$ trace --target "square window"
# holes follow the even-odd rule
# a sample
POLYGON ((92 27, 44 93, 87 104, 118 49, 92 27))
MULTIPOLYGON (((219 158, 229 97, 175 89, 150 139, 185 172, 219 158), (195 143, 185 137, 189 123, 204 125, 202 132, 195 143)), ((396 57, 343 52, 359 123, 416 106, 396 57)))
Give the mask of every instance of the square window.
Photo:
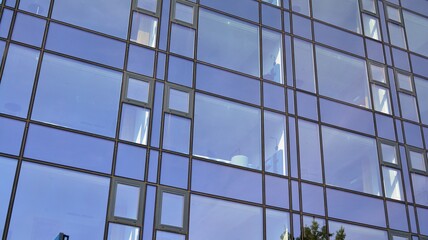
POLYGON ((189 89, 185 87, 170 84, 166 86, 166 88, 165 111, 171 113, 187 117, 190 117, 192 114, 192 106, 193 92, 189 89))
POLYGON ((145 45, 151 47, 155 47, 156 45, 157 33, 158 19, 154 17, 137 12, 134 12, 133 16, 132 25, 131 35, 130 40, 137 43, 145 45))
POLYGON ((389 20, 391 20, 401 23, 401 19, 400 10, 398 8, 390 6, 387 6, 387 15, 389 20))
POLYGON ((145 10, 155 14, 157 14, 159 1, 157 0, 137 0, 137 8, 145 10))
POLYGON ((128 73, 125 84, 124 89, 123 97, 125 102, 133 103, 134 104, 147 107, 151 107, 152 101, 153 79, 145 77, 134 74, 128 73))
POLYGON ((425 158, 423 153, 421 152, 416 151, 412 150, 409 150, 409 156, 411 167, 411 168, 415 170, 419 170, 425 172, 426 170, 425 158))
POLYGON ((187 231, 188 195, 186 191, 179 190, 175 189, 163 188, 158 188, 158 201, 156 209, 157 213, 156 212, 157 222, 156 220, 157 227, 161 230, 167 230, 180 233, 186 233, 187 231))
POLYGON ((380 145, 381 153, 382 157, 382 161, 385 163, 389 163, 391 164, 398 165, 399 161, 398 162, 397 151, 396 146, 394 145, 381 142, 380 145))
POLYGON ((397 80, 399 88, 402 90, 406 90, 412 92, 413 92, 412 78, 410 74, 403 73, 397 72, 396 75, 397 80))
POLYGON ((364 0, 360 1, 362 2, 362 7, 364 11, 366 11, 376 14, 376 11, 375 0, 364 0))
POLYGON ((385 68, 384 66, 373 63, 369 63, 370 75, 370 77, 372 81, 376 81, 382 83, 387 83, 386 78, 386 73, 385 68))
POLYGON ((189 5, 178 2, 176 2, 175 5, 174 15, 174 19, 192 25, 194 24, 194 7, 189 5))

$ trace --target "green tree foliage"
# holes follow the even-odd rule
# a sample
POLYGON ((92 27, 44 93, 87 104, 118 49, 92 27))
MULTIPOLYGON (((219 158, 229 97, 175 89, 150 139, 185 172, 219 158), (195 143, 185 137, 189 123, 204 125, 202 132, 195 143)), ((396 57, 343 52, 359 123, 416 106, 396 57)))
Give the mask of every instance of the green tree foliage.
POLYGON ((330 238, 334 235, 335 235, 334 240, 345 240, 346 235, 345 232, 344 228, 342 226, 337 232, 336 230, 336 234, 332 234, 327 232, 326 226, 322 226, 320 229, 319 223, 317 221, 313 220, 311 226, 305 226, 303 230, 303 232, 300 237, 295 238, 291 236, 291 237, 287 238, 288 233, 284 232, 280 237, 280 240, 330 240, 330 238))

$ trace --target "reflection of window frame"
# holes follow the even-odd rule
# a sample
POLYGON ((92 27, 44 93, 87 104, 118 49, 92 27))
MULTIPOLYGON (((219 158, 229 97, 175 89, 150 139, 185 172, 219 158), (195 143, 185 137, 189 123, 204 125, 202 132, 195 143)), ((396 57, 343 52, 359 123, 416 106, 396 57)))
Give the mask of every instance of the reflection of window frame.
POLYGON ((133 73, 127 72, 124 76, 123 86, 122 93, 122 102, 140 106, 148 108, 151 108, 153 103, 154 87, 154 80, 151 78, 133 73), (148 99, 147 103, 143 102, 133 99, 127 97, 127 94, 129 86, 129 80, 130 78, 148 83, 149 84, 148 95, 148 99))
POLYGON ((192 118, 193 114, 194 96, 194 90, 191 89, 186 87, 174 84, 168 83, 165 84, 164 106, 164 112, 169 113, 180 116, 183 116, 188 118, 192 118), (188 109, 188 113, 173 109, 169 109, 170 94, 170 90, 172 89, 178 91, 187 93, 189 96, 188 109))
POLYGON ((145 184, 142 182, 134 180, 115 177, 112 181, 112 187, 111 193, 109 199, 109 203, 108 218, 109 222, 116 223, 140 227, 142 227, 142 223, 144 207, 145 189, 145 184), (138 206, 137 219, 131 219, 120 217, 114 215, 116 199, 117 189, 118 184, 126 185, 139 188, 140 192, 138 206))
POLYGON ((139 8, 138 5, 138 1, 140 0, 133 0, 132 3, 132 9, 138 12, 145 13, 152 16, 156 17, 160 17, 161 2, 162 2, 161 0, 157 0, 156 12, 153 12, 143 8, 139 8))
POLYGON ((196 29, 197 23, 197 16, 198 10, 196 4, 193 3, 188 1, 180 0, 175 0, 172 2, 171 11, 171 21, 191 28, 196 29), (177 3, 191 7, 193 10, 193 18, 192 22, 194 23, 189 23, 175 18, 176 6, 177 3))
POLYGON ((187 234, 188 230, 189 208, 189 195, 187 191, 183 190, 181 190, 169 187, 165 187, 161 186, 162 187, 158 187, 157 193, 155 218, 156 218, 155 224, 156 228, 155 230, 165 230, 183 234, 187 234), (167 193, 175 195, 178 195, 183 197, 183 227, 179 227, 167 225, 161 223, 163 195, 163 193, 167 193))

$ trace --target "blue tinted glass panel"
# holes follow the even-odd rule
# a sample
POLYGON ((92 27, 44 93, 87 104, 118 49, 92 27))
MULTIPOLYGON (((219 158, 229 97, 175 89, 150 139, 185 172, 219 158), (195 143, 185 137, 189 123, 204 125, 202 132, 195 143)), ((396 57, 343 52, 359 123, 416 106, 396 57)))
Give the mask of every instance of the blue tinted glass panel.
POLYGON ((156 78, 159 79, 164 80, 165 76, 165 70, 166 54, 162 53, 158 53, 157 64, 156 68, 157 68, 156 74, 156 78))
POLYGON ((134 45, 130 45, 129 48, 128 62, 127 66, 127 70, 137 73, 152 77, 153 77, 154 71, 154 62, 155 52, 152 50, 146 48, 140 47, 134 45))
MULTIPOLYGON (((365 56, 364 45, 363 38, 347 32, 316 22, 314 24, 315 40, 317 41, 348 52, 356 54, 363 57, 365 56)), ((329 9, 330 12, 333 9, 329 9)), ((321 2, 320 0, 316 2, 321 2)))
POLYGON ((71 1, 65 0, 56 0, 53 9, 52 18, 69 23, 93 30, 111 35, 125 39, 127 37, 129 17, 131 4, 131 0, 90 0, 92 1, 80 0, 71 1))
POLYGON ((322 127, 323 145, 323 150, 325 167, 326 183, 331 185, 381 196, 380 176, 376 141, 371 138, 328 127, 322 127))
POLYGON ((169 88, 169 93, 168 108, 171 110, 175 110, 184 113, 189 113, 189 107, 190 95, 188 92, 177 90, 173 88, 169 88))
MULTIPOLYGON (((403 11, 404 20, 406 25, 406 31, 409 48, 412 51, 423 55, 428 56, 428 47, 426 46, 427 42, 428 34, 428 19, 424 17, 411 13, 407 11, 403 11)), ((418 4, 424 4, 423 1, 415 1, 415 3, 418 2, 418 4)), ((417 8, 423 8, 422 6, 417 8)))
POLYGON ((361 25, 359 7, 359 0, 331 0, 321 1, 317 0, 312 2, 313 13, 314 17, 318 19, 329 23, 349 30, 357 33, 361 33, 361 25))
POLYGON ((161 207, 160 222, 162 225, 175 226, 173 227, 183 228, 184 224, 184 208, 185 202, 184 197, 185 196, 176 194, 165 192, 163 192, 161 198, 161 203, 162 201, 161 207))
POLYGON ((171 52, 191 58, 195 57, 194 56, 194 48, 195 34, 195 30, 187 27, 182 26, 177 24, 173 24, 171 28, 171 32, 170 49, 171 52))
POLYGON ((65 131, 50 128, 32 124, 29 129, 24 156, 31 158, 54 163, 106 173, 110 173, 113 154, 114 143, 110 141, 105 140, 65 131))
POLYGON ((193 83, 193 73, 194 65, 192 61, 186 60, 182 58, 171 56, 170 55, 168 66, 168 81, 171 82, 189 87, 192 87, 193 83))
POLYGON ((148 175, 147 179, 148 179, 149 182, 157 183, 158 173, 159 152, 155 150, 150 150, 149 164, 148 175))
POLYGON ((20 117, 26 117, 27 115, 29 102, 31 97, 36 70, 38 62, 39 52, 31 49, 12 44, 9 47, 8 54, 0 83, 0 112, 20 117))
POLYGON ((200 94, 196 94, 195 98, 194 129, 193 155, 196 156, 250 168, 261 169, 261 113, 259 109, 228 101, 200 94))
POLYGON ((388 240, 388 233, 385 231, 374 229, 358 226, 342 223, 329 221, 329 225, 330 231, 331 233, 336 232, 341 228, 343 227, 345 229, 346 239, 369 239, 384 240, 388 240))
POLYGON ((322 175, 321 158, 320 147, 319 128, 317 124, 307 121, 299 120, 298 123, 299 143, 300 163, 301 176, 303 180, 304 179, 317 182, 322 182, 322 175))
POLYGON ((300 191, 299 184, 297 181, 291 181, 292 191, 292 210, 300 211, 300 201, 299 196, 300 191))
POLYGON ((184 235, 168 232, 160 231, 156 231, 156 240, 185 240, 186 236, 184 235))
POLYGON ((43 16, 47 16, 51 0, 36 0, 38 1, 30 0, 20 0, 19 5, 19 9, 33 13, 43 16))
POLYGON ((24 132, 25 122, 14 120, 7 118, 0 117, 0 152, 7 153, 5 154, 19 155, 23 134, 24 132))
POLYGON ((324 194, 323 189, 322 187, 310 184, 303 183, 301 184, 302 198, 302 207, 304 212, 309 213, 320 215, 324 215, 325 214, 324 205, 324 194))
POLYGON ((414 81, 416 89, 418 103, 419 105, 419 111, 422 123, 427 124, 428 124, 428 80, 417 77, 414 77, 414 81))
POLYGON ((264 93, 263 95, 264 99, 263 103, 265 107, 271 108, 276 110, 284 112, 285 110, 285 92, 283 87, 267 83, 263 83, 263 89, 264 93))
POLYGON ((2 17, 0 21, 0 37, 2 37, 7 38, 9 33, 11 21, 12 21, 13 13, 14 12, 8 9, 4 9, 3 12, 2 17))
POLYGON ((317 97, 315 96, 300 92, 297 92, 298 115, 303 117, 308 118, 315 120, 318 120, 318 112, 317 101, 317 97))
POLYGON ((415 198, 415 202, 422 205, 428 206, 428 190, 426 186, 428 186, 428 177, 426 176, 413 173, 411 174, 412 178, 412 181, 414 194, 415 198))
POLYGON ((422 135, 421 129, 419 125, 414 124, 404 121, 403 122, 404 130, 406 143, 410 145, 415 146, 421 148, 423 148, 422 135))
POLYGON ((199 64, 198 63, 196 74, 196 88, 199 89, 231 98, 259 105, 260 103, 260 82, 253 79, 236 74, 199 64), (236 91, 239 87, 240 91, 236 91))
POLYGON ((184 118, 169 114, 165 115, 164 125, 163 148, 178 152, 187 154, 189 152, 190 140, 190 123, 191 125, 190 119, 184 118))
MULTIPOLYGON (((123 67, 125 52, 125 43, 124 43, 98 35, 62 25, 54 23, 51 23, 49 29, 46 46, 47 49, 84 59, 119 68, 123 67)), ((80 8, 77 12, 81 12, 80 8)))
POLYGON ((18 41, 39 47, 41 46, 45 28, 46 21, 39 18, 34 17, 24 14, 18 13, 15 20, 13 32, 12 39, 18 41))
POLYGON ((370 99, 370 94, 368 84, 367 69, 366 62, 362 59, 357 58, 322 47, 317 46, 316 51, 319 91, 320 94, 330 97, 356 105, 368 108, 371 108, 370 99))
POLYGON ((263 47, 262 45, 263 57, 263 78, 267 80, 273 81, 279 83, 284 83, 283 60, 283 52, 282 35, 277 32, 265 29, 262 29, 262 39, 263 47))
POLYGON ((404 204, 388 201, 386 203, 387 207, 389 224, 390 228, 403 231, 409 231, 407 218, 406 207, 404 204))
POLYGON ((159 146, 160 136, 161 121, 163 109, 163 100, 164 84, 162 83, 156 83, 155 88, 155 92, 153 108, 152 128, 151 131, 151 146, 157 147, 159 146))
POLYGON ((154 223, 155 205, 156 191, 156 187, 152 186, 147 186, 145 200, 144 220, 143 233, 143 240, 152 240, 153 227, 154 223))
POLYGON ((292 9, 295 13, 296 12, 309 16, 310 12, 309 0, 293 0, 292 3, 292 9))
POLYGON ((426 209, 421 208, 417 208, 417 215, 419 223, 420 233, 424 235, 428 235, 428 225, 426 224, 428 221, 428 210, 426 209))
POLYGON ((17 162, 16 160, 2 157, 0 157, 0 175, 2 179, 0 182, 0 235, 3 236, 4 226, 9 205, 9 202, 15 175, 16 168, 17 162))
MULTIPOLYGON (((312 39, 312 30, 311 23, 310 19, 305 18, 297 15, 292 15, 293 19, 293 33, 299 36, 303 37, 307 39, 312 39)), ((308 1, 306 0, 305 0, 306 2, 308 1)))
POLYGON ((43 60, 32 115, 32 119, 52 124, 112 137, 115 135, 118 106, 121 88, 121 74, 117 72, 99 67, 53 55, 45 54, 43 60))
POLYGON ((119 143, 118 145, 116 161, 115 175, 124 177, 131 178, 143 181, 144 180, 146 159, 146 149, 140 147, 119 143))
POLYGON ((256 1, 252 0, 236 0, 232 1, 228 0, 200 0, 200 4, 202 4, 231 14, 251 20, 255 22, 259 21, 258 7, 258 3, 256 1))
POLYGON ((289 198, 288 183, 288 179, 266 175, 265 176, 265 200, 267 205, 283 208, 289 208, 289 198))
POLYGON ((264 129, 265 163, 265 170, 268 172, 275 173, 283 175, 287 175, 288 170, 287 163, 287 145, 286 124, 286 120, 284 115, 279 114, 266 111, 264 113, 264 129))
POLYGON ((161 172, 160 183, 166 185, 181 188, 187 189, 188 179, 188 171, 189 159, 185 157, 180 156, 167 153, 163 153, 162 157, 161 168, 161 172))
POLYGON ((205 61, 210 63, 258 77, 260 73, 259 46, 259 30, 257 26, 213 12, 202 9, 199 10, 198 34, 198 60, 205 61), (242 44, 242 39, 246 39, 245 44, 242 44))
POLYGON ((137 220, 138 216, 139 205, 140 197, 140 188, 136 186, 132 186, 118 183, 116 186, 116 194, 114 198, 114 210, 113 214, 114 216, 128 219, 137 220))
POLYGON ((249 201, 258 203, 262 203, 262 179, 261 174, 240 169, 209 163, 202 161, 194 160, 192 166, 192 182, 191 186, 193 190, 221 196, 249 201))
POLYGON ((297 136, 296 129, 296 122, 295 118, 291 117, 288 118, 289 128, 289 132, 290 158, 290 163, 291 167, 290 172, 292 177, 298 177, 298 168, 297 151, 297 147, 296 134, 297 136))
POLYGON ((289 213, 287 212, 277 211, 279 210, 266 209, 266 239, 287 239, 286 235, 290 236, 290 230, 291 232, 290 224, 290 220, 289 213))
POLYGON ((132 142, 147 145, 148 132, 149 124, 150 110, 148 109, 127 104, 123 104, 122 110, 121 121, 121 125, 120 129, 119 138, 123 140, 132 142))
POLYGON ((294 60, 296 83, 296 87, 301 89, 315 93, 316 89, 315 83, 314 60, 313 46, 311 43, 295 38, 294 39, 294 60))
POLYGON ((102 239, 104 235, 105 222, 109 187, 109 178, 102 177, 31 163, 24 162, 21 169, 8 236, 8 239, 18 240, 23 239, 53 239, 58 233, 63 232, 76 239, 102 239), (28 203, 29 199, 31 199, 31 204, 28 203))
POLYGON ((281 30, 282 28, 281 24, 282 22, 281 17, 281 13, 280 9, 264 4, 262 4, 262 24, 265 25, 269 26, 276 29, 281 30))
POLYGON ((409 57, 408 53, 402 50, 396 49, 397 48, 392 48, 392 52, 394 61, 394 66, 405 70, 410 71, 410 66, 409 57))
POLYGON ((113 223, 109 223, 108 229, 108 236, 107 240, 125 239, 130 240, 138 240, 139 238, 139 228, 120 224, 113 223))
POLYGON ((353 130, 373 135, 375 134, 374 126, 373 117, 371 112, 360 109, 346 105, 323 99, 320 99, 321 121, 327 123, 353 130), (336 114, 341 113, 340 117, 336 114))
POLYGON ((385 227, 386 223, 384 209, 384 205, 382 200, 373 198, 335 190, 327 189, 327 200, 328 214, 330 217, 339 218, 343 219, 362 223, 381 227, 385 227), (370 218, 367 218, 367 213, 370 213, 370 218))
POLYGON ((380 43, 366 38, 365 40, 367 49, 367 57, 373 60, 383 63, 385 63, 385 62, 382 44, 380 43))
POLYGON ((263 239, 263 213, 262 208, 248 205, 194 195, 191 196, 190 211, 189 240, 197 240, 201 239, 208 240, 232 240, 236 239, 257 240, 263 239))

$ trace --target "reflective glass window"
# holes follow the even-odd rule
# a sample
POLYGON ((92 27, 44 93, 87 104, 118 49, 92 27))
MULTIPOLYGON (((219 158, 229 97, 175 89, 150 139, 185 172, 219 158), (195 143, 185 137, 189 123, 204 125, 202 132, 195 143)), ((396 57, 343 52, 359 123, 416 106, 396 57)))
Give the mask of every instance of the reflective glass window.
POLYGON ((397 72, 396 75, 397 80, 399 88, 405 90, 412 92, 413 92, 412 76, 409 74, 408 74, 397 72))
POLYGON ((170 51, 174 53, 182 55, 191 58, 195 57, 194 56, 194 50, 195 34, 195 30, 191 28, 185 27, 181 25, 177 24, 172 24, 171 29, 170 51))
POLYGON ((192 87, 193 83, 193 74, 194 66, 193 62, 185 59, 173 56, 169 56, 168 73, 168 82, 170 82, 182 85, 189 87, 192 87))
POLYGON ((277 6, 281 6, 281 1, 279 0, 261 0, 264 2, 270 3, 276 5, 277 6))
POLYGON ((399 95, 400 104, 401 112, 402 117, 416 122, 419 122, 418 112, 417 110, 416 99, 414 96, 400 92, 399 95))
POLYGON ((332 128, 322 126, 323 150, 325 167, 326 183, 336 186, 381 196, 380 175, 376 143, 374 139, 332 128))
POLYGON ((169 232, 161 231, 156 231, 156 240, 185 240, 186 235, 178 234, 169 232))
POLYGON ((63 0, 56 0, 53 9, 52 18, 69 23, 93 30, 126 39, 128 31, 129 14, 132 1, 130 0, 93 0, 89 1, 85 0, 77 0, 73 1, 63 0))
POLYGON ((281 239, 287 240, 290 235, 291 228, 290 227, 290 219, 289 214, 290 213, 271 209, 266 209, 266 239, 281 239))
POLYGON ((157 33, 158 22, 157 18, 144 14, 138 12, 134 12, 133 15, 131 35, 130 40, 135 42, 141 44, 151 47, 155 47, 156 45, 157 33))
POLYGON ((283 87, 265 82, 263 84, 263 105, 266 107, 277 110, 283 112, 285 112, 285 92, 283 87))
POLYGON ((174 110, 185 113, 189 113, 189 110, 190 94, 191 93, 172 88, 170 88, 169 91, 168 107, 170 110, 174 110))
MULTIPOLYGON (((424 235, 428 235, 428 225, 424 224, 427 222, 428 222, 428 209, 422 208, 417 208, 417 216, 419 224, 420 233, 424 235)), ((423 238, 422 240, 424 240, 423 238)))
POLYGON ((214 160, 250 168, 261 169, 261 113, 259 109, 201 94, 196 94, 195 99, 195 103, 193 147, 193 155, 214 160))
POLYGON ((0 117, 0 152, 7 153, 5 154, 19 155, 20 153, 22 139, 24 131, 25 123, 20 121, 14 120, 7 118, 0 117))
POLYGON ((386 204, 388 215, 389 224, 390 228, 403 231, 409 231, 409 226, 408 222, 407 215, 406 205, 401 203, 391 201, 387 201, 386 204))
POLYGON ((26 239, 36 240, 37 239, 53 239, 58 233, 63 232, 75 239, 103 239, 104 233, 109 187, 109 179, 104 177, 41 165, 33 163, 23 162, 21 170, 7 239, 17 240, 26 239), (29 199, 31 199, 31 204, 28 203, 29 199))
POLYGON ((198 59, 204 61, 227 68, 249 74, 257 77, 260 75, 259 44, 259 29, 257 26, 232 18, 206 10, 200 9, 199 14, 198 29, 198 59), (245 38, 245 42, 241 41, 245 38))
POLYGON ((398 200, 404 200, 403 188, 402 186, 401 173, 399 170, 383 166, 382 168, 383 176, 383 180, 385 192, 386 197, 398 200))
POLYGON ((149 98, 151 89, 150 88, 150 83, 151 82, 138 79, 131 77, 130 76, 127 80, 127 86, 125 94, 125 98, 139 102, 147 104, 149 103, 149 98))
POLYGON ((192 25, 194 22, 194 7, 183 3, 181 2, 176 1, 175 4, 174 20, 183 21, 181 22, 187 23, 192 25))
POLYGON ((426 171, 426 167, 424 154, 421 152, 409 150, 409 155, 411 167, 413 169, 422 171, 426 171))
POLYGON ((295 13, 296 12, 309 16, 310 12, 309 0, 293 0, 292 3, 292 9, 295 13))
POLYGON ((8 53, 4 67, 3 74, 0 83, 0 112, 3 113, 25 118, 27 116, 28 108, 32 92, 39 56, 39 52, 35 50, 12 44, 9 47, 8 53))
POLYGON ((302 206, 303 211, 307 213, 317 214, 318 215, 323 215, 325 214, 324 205, 324 195, 323 188, 319 186, 313 185, 311 184, 301 183, 302 206))
POLYGON ((146 159, 146 150, 147 149, 127 144, 119 143, 118 145, 116 161, 115 175, 144 181, 146 159))
POLYGON ((19 3, 19 9, 33 13, 43 16, 47 16, 51 0, 36 0, 38 1, 30 0, 21 0, 19 3))
POLYGON ((376 12, 375 0, 363 0, 361 1, 363 10, 368 11, 373 13, 377 13, 376 12))
POLYGON ((322 175, 321 158, 320 147, 319 128, 317 124, 307 121, 299 120, 298 123, 300 162, 301 177, 304 179, 317 182, 322 182, 322 175))
POLYGON ((380 146, 382 157, 382 161, 384 162, 393 164, 398 165, 397 150, 395 145, 385 144, 387 143, 381 143, 380 146))
POLYGON ((11 23, 13 15, 13 11, 8 9, 4 9, 2 15, 2 17, 0 23, 0 36, 6 38, 8 37, 11 23))
POLYGON ((18 13, 15 20, 12 38, 14 40, 29 44, 35 46, 40 47, 42 43, 43 38, 45 29, 46 21, 42 19, 31 16, 26 14, 18 13))
POLYGON ((286 125, 286 121, 285 117, 286 116, 266 111, 264 113, 264 136, 265 158, 265 170, 269 172, 283 175, 287 175, 288 170, 287 165, 287 144, 286 125))
POLYGON ((266 4, 261 4, 262 12, 262 24, 265 25, 269 26, 276 29, 281 30, 282 28, 281 12, 280 9, 270 6, 266 4))
POLYGON ((284 83, 283 62, 283 54, 282 35, 274 31, 264 29, 262 30, 263 56, 263 78, 267 80, 273 81, 279 83, 284 83))
POLYGON ((313 13, 314 17, 318 19, 329 23, 352 31, 357 33, 361 33, 361 28, 359 6, 359 0, 326 0, 324 1, 316 0, 312 2, 313 13))
POLYGON ((0 182, 0 235, 2 236, 3 234, 6 217, 9 205, 10 196, 12 192, 13 183, 14 181, 17 162, 16 160, 3 157, 0 157, 0 175, 2 179, 0 182))
MULTIPOLYGON (((130 226, 119 224, 113 223, 109 223, 108 230, 108 235, 107 240, 115 240, 119 239, 134 240, 139 240, 139 228, 137 227, 130 226)), ((70 238, 72 237, 71 235, 70 238)))
MULTIPOLYGON (((257 1, 249 0, 236 0, 232 1, 228 0, 200 0, 200 4, 202 4, 228 13, 234 15, 251 20, 255 22, 259 22, 258 5, 257 1)), ((267 0, 270 1, 272 0, 267 0)))
POLYGON ((393 21, 401 22, 401 17, 400 10, 398 8, 388 5, 387 4, 386 9, 387 15, 390 20, 395 20, 393 21))
POLYGON ((373 104, 376 111, 382 112, 386 114, 392 114, 391 108, 390 97, 388 88, 383 87, 375 84, 372 84, 373 104))
MULTIPOLYGON (((408 40, 409 48, 412 51, 423 55, 428 56, 428 44, 427 46, 428 40, 428 18, 406 11, 403 11, 403 15, 406 28, 407 40, 408 40)), ((424 1, 417 1, 418 7, 421 10, 420 4, 424 1)))
POLYGON ((185 223, 184 224, 185 200, 185 196, 164 191, 161 194, 161 205, 159 206, 160 210, 159 221, 160 224, 179 228, 183 228, 185 223))
POLYGON ((268 175, 265 175, 265 203, 268 205, 283 208, 289 208, 289 197, 288 184, 288 180, 284 178, 276 177, 268 175))
POLYGON ((386 71, 384 66, 378 65, 373 63, 369 63, 370 76, 371 78, 370 80, 376 81, 382 83, 387 83, 386 76, 386 71))
POLYGON ((114 210, 113 215, 116 217, 125 218, 134 220, 138 220, 139 212, 140 192, 142 190, 138 187, 120 183, 117 183, 116 188, 116 194, 114 200, 114 210))
POLYGON ((371 108, 366 66, 365 61, 361 59, 357 58, 322 47, 317 46, 316 51, 317 67, 318 75, 319 93, 326 96, 367 108, 371 108))
POLYGON ((128 62, 127 66, 127 70, 140 74, 145 75, 151 77, 153 77, 154 69, 154 65, 155 51, 146 48, 140 47, 134 45, 130 45, 129 48, 128 62))
POLYGON ((376 40, 381 40, 381 36, 379 22, 378 18, 372 16, 367 14, 362 14, 363 18, 363 20, 364 32, 365 36, 372 38, 376 40))
POLYGON ((188 181, 188 173, 189 159, 185 157, 180 156, 167 153, 163 153, 162 155, 161 170, 160 183, 166 185, 181 188, 187 189, 188 181))
POLYGON ((420 78, 416 77, 414 78, 416 90, 418 103, 419 107, 419 111, 422 123, 427 124, 428 124, 428 80, 427 80, 420 78))
POLYGON ((346 236, 346 239, 369 239, 384 240, 388 240, 388 234, 386 231, 364 227, 348 224, 330 221, 329 220, 329 224, 330 232, 335 232, 339 230, 340 228, 344 228, 346 236))
POLYGON ((122 108, 121 123, 120 131, 119 136, 120 139, 128 141, 146 145, 147 143, 149 123, 150 110, 148 109, 127 104, 123 104, 122 108))
POLYGON ((402 26, 389 22, 388 24, 390 39, 391 44, 397 46, 397 47, 406 48, 405 36, 404 35, 404 30, 402 26))
POLYGON ((196 195, 191 195, 190 213, 189 240, 198 240, 202 239, 207 240, 216 240, 220 239, 225 240, 243 239, 250 240, 263 240, 263 213, 262 208, 221 200, 204 197, 196 195))
POLYGON ((190 138, 190 127, 191 123, 190 119, 181 117, 175 115, 169 114, 165 115, 164 127, 163 144, 163 148, 178 152, 189 154, 190 138))
POLYGON ((118 106, 121 89, 121 74, 117 72, 99 67, 53 55, 45 54, 42 65, 32 115, 32 119, 40 121, 70 128, 113 137, 115 134, 118 106))
POLYGON ((315 92, 315 77, 314 66, 313 45, 309 42, 308 42, 295 38, 294 41, 294 62, 296 83, 296 87, 305 90, 312 92, 315 92))
POLYGON ((85 169, 107 173, 111 173, 111 166, 113 155, 114 142, 106 140, 70 132, 37 125, 31 124, 29 128, 27 140, 25 149, 24 156, 29 158, 85 169))

